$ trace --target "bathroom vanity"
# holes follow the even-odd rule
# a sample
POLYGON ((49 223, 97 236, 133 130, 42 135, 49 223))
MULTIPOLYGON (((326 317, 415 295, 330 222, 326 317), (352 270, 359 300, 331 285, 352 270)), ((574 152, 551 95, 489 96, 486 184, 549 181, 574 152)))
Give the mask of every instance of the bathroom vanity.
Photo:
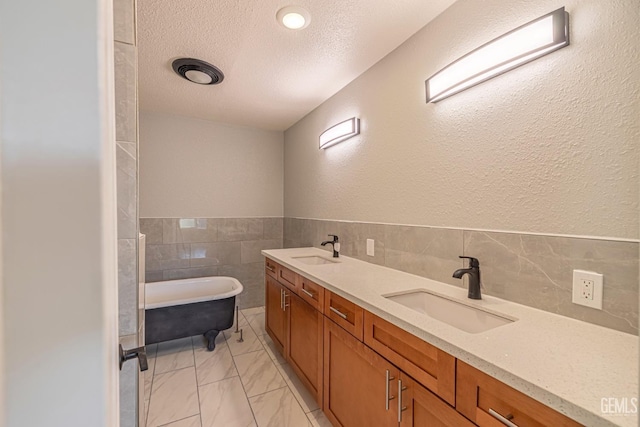
POLYGON ((638 347, 637 337, 487 296, 479 301, 468 300, 464 289, 346 257, 332 258, 328 252, 315 248, 265 250, 266 331, 328 417, 335 426, 354 427, 366 425, 385 426, 521 426, 637 425, 637 414, 607 414, 601 406, 604 398, 637 398, 638 347))

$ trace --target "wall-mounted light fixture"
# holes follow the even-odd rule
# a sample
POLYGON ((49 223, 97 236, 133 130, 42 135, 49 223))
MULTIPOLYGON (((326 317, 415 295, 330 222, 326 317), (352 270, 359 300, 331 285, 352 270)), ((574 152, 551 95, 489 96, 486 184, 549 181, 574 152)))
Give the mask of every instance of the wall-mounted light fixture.
POLYGON ((569 45, 568 14, 563 7, 517 28, 485 44, 450 64, 426 80, 427 102, 436 102, 466 89, 563 47, 569 45))
POLYGON ((359 118, 354 117, 337 124, 324 131, 319 138, 319 149, 325 149, 348 139, 360 133, 360 122, 359 118))

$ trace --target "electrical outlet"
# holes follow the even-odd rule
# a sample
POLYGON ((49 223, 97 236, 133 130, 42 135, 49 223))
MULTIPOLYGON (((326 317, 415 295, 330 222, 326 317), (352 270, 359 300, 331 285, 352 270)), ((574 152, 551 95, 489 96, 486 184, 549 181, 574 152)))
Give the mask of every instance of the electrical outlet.
POLYGON ((603 286, 603 275, 598 273, 581 270, 573 270, 573 284, 572 301, 573 303, 597 309, 602 309, 603 286))
POLYGON ((372 239, 366 239, 366 254, 369 256, 374 256, 374 240, 372 239))
POLYGON ((580 280, 579 284, 581 291, 581 298, 589 300, 593 300, 594 296, 593 294, 594 286, 594 281, 592 280, 584 279, 584 278, 580 280))

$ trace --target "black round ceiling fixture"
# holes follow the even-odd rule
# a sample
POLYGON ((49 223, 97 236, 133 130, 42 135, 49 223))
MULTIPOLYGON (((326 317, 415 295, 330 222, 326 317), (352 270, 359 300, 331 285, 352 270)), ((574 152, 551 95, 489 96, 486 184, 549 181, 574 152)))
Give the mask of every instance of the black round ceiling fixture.
POLYGON ((190 58, 181 58, 174 61, 173 60, 172 67, 175 72, 182 77, 194 83, 205 85, 213 85, 218 84, 223 81, 224 75, 220 69, 208 63, 201 60, 190 58))

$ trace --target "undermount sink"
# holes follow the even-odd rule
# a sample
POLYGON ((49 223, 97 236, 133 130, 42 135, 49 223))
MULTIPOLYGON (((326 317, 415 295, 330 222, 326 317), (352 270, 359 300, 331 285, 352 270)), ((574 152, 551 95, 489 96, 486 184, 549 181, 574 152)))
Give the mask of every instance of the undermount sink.
POLYGON ((448 324, 459 329, 473 334, 487 331, 516 321, 518 319, 512 319, 480 309, 452 299, 434 294, 425 290, 416 290, 400 294, 386 295, 384 297, 430 317, 448 324))
POLYGON ((316 265, 331 264, 338 263, 338 261, 329 260, 329 259, 319 256, 303 256, 299 257, 292 257, 292 258, 305 264, 312 265, 316 265))

